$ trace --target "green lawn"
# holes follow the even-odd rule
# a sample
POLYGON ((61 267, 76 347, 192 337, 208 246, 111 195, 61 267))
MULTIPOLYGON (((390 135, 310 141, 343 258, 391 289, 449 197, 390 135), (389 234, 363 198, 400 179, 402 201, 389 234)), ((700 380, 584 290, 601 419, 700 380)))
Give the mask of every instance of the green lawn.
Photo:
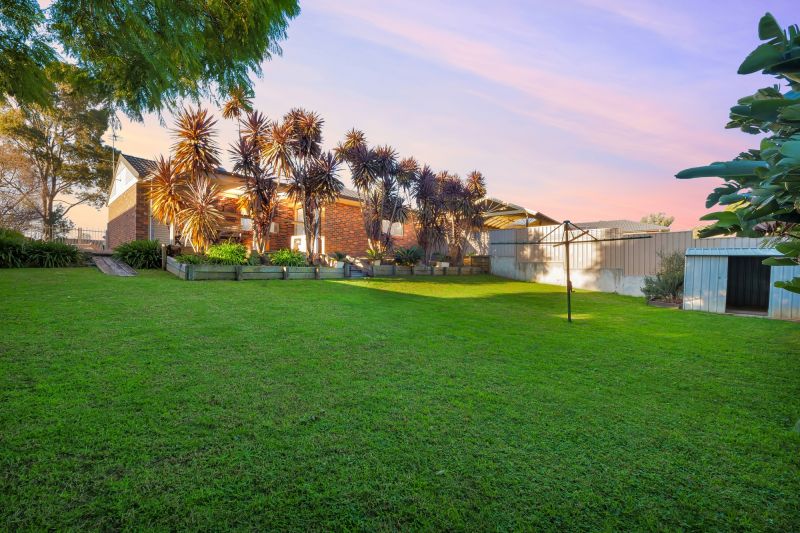
POLYGON ((582 291, 575 296, 576 323, 566 324, 562 288, 482 277, 413 280, 184 282, 162 272, 145 272, 134 278, 113 278, 87 269, 0 271, 0 528, 87 528, 368 530, 381 529, 721 529, 798 530, 800 522, 800 324, 650 308, 639 299, 582 291))

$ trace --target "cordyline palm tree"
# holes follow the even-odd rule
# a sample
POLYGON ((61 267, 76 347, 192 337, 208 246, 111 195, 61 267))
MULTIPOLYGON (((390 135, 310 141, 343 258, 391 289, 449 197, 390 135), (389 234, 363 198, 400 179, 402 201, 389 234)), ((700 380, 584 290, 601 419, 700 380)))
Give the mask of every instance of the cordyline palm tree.
POLYGON ((268 138, 262 150, 262 157, 278 176, 285 176, 289 183, 289 193, 293 200, 303 207, 304 230, 309 260, 313 263, 318 263, 320 252, 321 212, 323 207, 336 199, 344 186, 338 177, 339 160, 331 153, 322 154, 321 146, 323 120, 316 113, 295 107, 284 116, 282 122, 273 124, 269 131, 268 138))
POLYGON ((235 171, 245 176, 245 191, 239 199, 238 207, 250 213, 253 221, 253 247, 258 253, 262 253, 268 249, 270 226, 277 210, 279 184, 271 174, 269 167, 265 166, 262 161, 262 151, 267 139, 267 134, 269 123, 263 115, 257 112, 248 113, 247 119, 242 121, 245 129, 241 132, 237 143, 232 146, 230 152, 233 157, 235 171))
POLYGON ((208 177, 204 176, 189 182, 184 200, 184 207, 180 213, 183 233, 197 252, 204 252, 216 239, 219 227, 224 218, 222 214, 216 207, 216 200, 219 193, 218 187, 208 177))
POLYGON ((445 242, 445 216, 440 189, 440 183, 436 175, 430 167, 425 165, 418 173, 412 185, 412 194, 416 207, 414 223, 418 245, 423 249, 425 262, 430 263, 434 252, 445 242))
POLYGON ((480 229, 483 221, 482 216, 484 198, 486 193, 485 180, 482 174, 477 171, 472 171, 464 181, 457 175, 443 171, 437 177, 445 219, 445 236, 449 250, 449 254, 456 265, 463 262, 464 250, 471 233, 480 229))
POLYGON ((320 251, 319 246, 320 240, 322 208, 327 205, 333 203, 340 194, 344 186, 338 175, 340 162, 332 152, 326 152, 312 159, 304 173, 293 176, 289 186, 289 194, 297 203, 302 204, 306 239, 306 243, 313 243, 308 249, 310 261, 315 264, 318 262, 320 251))
POLYGON ((391 146, 381 146, 373 149, 368 147, 365 135, 361 131, 353 129, 347 133, 344 141, 337 146, 336 151, 339 158, 347 163, 350 169, 352 182, 359 195, 363 222, 370 250, 383 253, 391 249, 392 245, 391 227, 398 222, 403 223, 407 219, 408 205, 405 197, 408 193, 418 170, 418 166, 414 158, 408 158, 398 163, 396 151, 391 146))
POLYGON ((184 198, 186 187, 186 181, 176 172, 171 159, 160 156, 156 159, 156 164, 150 173, 150 180, 147 187, 147 195, 151 202, 151 208, 154 218, 164 224, 168 225, 170 233, 169 244, 174 244, 175 238, 175 231, 179 222, 179 215, 184 206, 184 198))
POLYGON ((245 87, 239 86, 230 91, 228 99, 223 105, 221 112, 223 117, 228 120, 235 120, 239 129, 239 135, 241 135, 241 119, 242 115, 251 113, 253 110, 251 94, 245 87))
POLYGON ((209 178, 219 165, 219 151, 215 139, 214 127, 216 122, 205 109, 183 109, 177 118, 173 134, 176 139, 172 147, 175 172, 187 181, 185 201, 179 215, 183 235, 188 239, 195 251, 203 251, 213 242, 223 218, 220 212, 215 206, 217 188, 209 178))

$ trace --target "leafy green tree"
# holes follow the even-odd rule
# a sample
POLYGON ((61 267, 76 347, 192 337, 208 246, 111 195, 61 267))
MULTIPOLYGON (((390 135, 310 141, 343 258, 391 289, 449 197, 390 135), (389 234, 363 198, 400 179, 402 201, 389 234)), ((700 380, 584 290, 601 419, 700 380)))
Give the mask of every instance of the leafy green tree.
POLYGON ((57 227, 61 227, 70 210, 76 205, 87 204, 99 207, 104 204, 112 173, 112 151, 101 141, 109 123, 109 111, 103 104, 103 98, 75 67, 58 65, 47 71, 53 90, 49 98, 53 105, 8 103, 0 108, 0 141, 13 147, 30 159, 33 183, 32 202, 42 226, 43 239, 53 239, 57 227))
POLYGON ((663 212, 656 213, 651 213, 641 218, 641 222, 644 223, 659 225, 666 227, 669 227, 674 221, 675 216, 670 216, 663 212))
POLYGON ((101 85, 108 100, 132 118, 140 118, 144 112, 156 112, 165 107, 174 108, 181 98, 198 98, 251 90, 250 74, 260 75, 262 61, 282 52, 277 43, 285 38, 288 21, 299 14, 297 0, 259 0, 244 2, 201 0, 154 3, 150 0, 56 0, 46 9, 41 9, 36 0, 1 0, 0 5, 0 101, 12 96, 18 103, 46 105, 52 92, 52 84, 45 71, 54 62, 71 62, 101 85))
POLYGON ((1 144, 0 149, 0 228, 12 229, 20 231, 31 230, 34 222, 40 218, 36 208, 36 198, 37 184, 33 172, 31 162, 26 155, 16 148, 7 144, 1 144))
MULTIPOLYGON (((772 15, 768 13, 760 20, 758 31, 760 40, 766 41, 749 54, 739 68, 739 74, 749 74, 759 71, 776 77, 780 83, 758 90, 755 94, 742 98, 731 109, 728 128, 737 128, 749 134, 766 134, 759 147, 742 153, 731 161, 713 163, 707 166, 687 169, 678 173, 676 178, 720 177, 725 181, 708 196, 706 206, 710 208, 716 205, 725 207, 725 211, 710 213, 702 218, 716 222, 700 231, 701 236, 732 234, 771 237, 776 248, 784 257, 767 259, 764 264, 792 266, 800 264, 800 29, 795 25, 783 31, 772 15), (781 81, 789 87, 781 87, 781 81)), ((800 276, 788 282, 779 282, 775 285, 800 294, 800 276)))

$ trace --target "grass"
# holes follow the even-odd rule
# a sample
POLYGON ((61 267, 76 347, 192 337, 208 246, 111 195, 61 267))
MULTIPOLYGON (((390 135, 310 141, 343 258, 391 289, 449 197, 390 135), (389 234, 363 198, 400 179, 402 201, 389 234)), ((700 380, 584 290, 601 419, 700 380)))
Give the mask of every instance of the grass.
POLYGON ((332 530, 419 529, 481 530, 538 529, 749 529, 787 531, 800 527, 800 329, 797 323, 649 308, 638 299, 583 291, 575 296, 576 323, 566 324, 562 288, 482 277, 415 280, 184 282, 162 272, 144 272, 136 278, 117 278, 78 268, 69 270, 0 270, 0 529, 224 529, 332 530))

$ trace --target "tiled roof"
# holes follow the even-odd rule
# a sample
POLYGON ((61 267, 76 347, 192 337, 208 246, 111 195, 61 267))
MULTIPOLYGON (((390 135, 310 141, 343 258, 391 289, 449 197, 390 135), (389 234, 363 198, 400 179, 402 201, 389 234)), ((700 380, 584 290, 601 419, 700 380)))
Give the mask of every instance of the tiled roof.
POLYGON ((598 229, 613 228, 621 230, 624 233, 651 232, 664 232, 669 231, 668 227, 659 225, 628 220, 607 220, 609 221, 575 222, 574 224, 583 229, 598 229))
POLYGON ((126 154, 121 154, 136 171, 140 178, 144 178, 156 165, 155 161, 134 156, 126 154))
MULTIPOLYGON (((134 169, 138 174, 138 178, 145 178, 147 175, 156 165, 155 161, 134 156, 127 154, 120 154, 134 169)), ((357 191, 348 188, 344 188, 340 195, 343 198, 358 201, 359 197, 357 191)), ((238 174, 229 171, 222 167, 218 167, 215 172, 218 174, 243 177, 238 174)))

